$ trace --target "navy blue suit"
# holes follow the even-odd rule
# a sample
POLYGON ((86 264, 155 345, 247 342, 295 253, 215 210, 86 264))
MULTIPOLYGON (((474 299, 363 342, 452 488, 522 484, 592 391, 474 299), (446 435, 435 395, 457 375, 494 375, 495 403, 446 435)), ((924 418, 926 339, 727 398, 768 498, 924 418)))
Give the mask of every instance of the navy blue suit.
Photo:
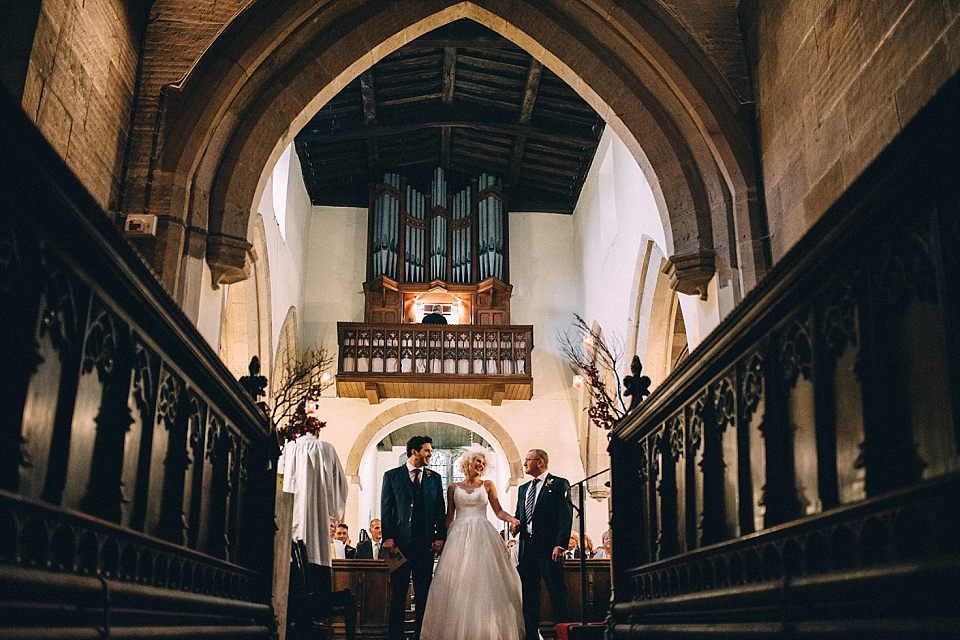
POLYGON ((532 485, 532 481, 521 486, 519 490, 516 517, 520 520, 519 531, 518 571, 521 578, 524 616, 527 640, 538 640, 540 601, 540 582, 542 577, 551 601, 555 622, 564 622, 568 620, 563 569, 563 560, 555 563, 551 558, 554 548, 558 546, 565 550, 569 541, 572 524, 572 506, 569 495, 569 484, 566 479, 543 473, 540 477, 544 484, 535 503, 532 521, 532 534, 527 532, 526 496, 532 485))
POLYGON ((441 481, 439 475, 427 469, 423 469, 419 492, 414 489, 406 464, 384 473, 381 495, 381 521, 383 540, 392 539, 408 561, 391 574, 391 598, 389 616, 389 639, 395 640, 403 639, 403 620, 407 590, 412 574, 414 586, 416 617, 416 638, 419 638, 422 619, 433 571, 434 554, 431 547, 434 540, 446 540, 446 512, 441 481))

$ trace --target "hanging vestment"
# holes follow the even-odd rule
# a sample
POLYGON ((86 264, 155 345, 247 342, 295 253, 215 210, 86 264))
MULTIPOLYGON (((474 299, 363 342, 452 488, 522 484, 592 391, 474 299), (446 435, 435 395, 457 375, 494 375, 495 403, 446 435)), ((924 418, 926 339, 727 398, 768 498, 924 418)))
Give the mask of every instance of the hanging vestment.
POLYGON ((292 537, 305 542, 308 562, 328 567, 332 565, 332 550, 330 532, 330 521, 340 521, 344 513, 348 489, 348 481, 334 447, 330 444, 319 440, 311 434, 306 434, 285 445, 279 472, 283 473, 283 490, 294 494, 292 537))

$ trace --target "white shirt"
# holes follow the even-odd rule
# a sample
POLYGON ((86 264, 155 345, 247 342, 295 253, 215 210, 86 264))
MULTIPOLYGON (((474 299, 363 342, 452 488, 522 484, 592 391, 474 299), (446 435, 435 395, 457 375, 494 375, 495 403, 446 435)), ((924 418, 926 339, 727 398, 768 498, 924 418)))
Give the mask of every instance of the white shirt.
POLYGON ((282 465, 277 470, 284 475, 283 490, 294 494, 292 536, 294 540, 303 540, 306 546, 307 562, 324 566, 332 566, 332 552, 329 527, 332 520, 338 521, 343 517, 349 486, 348 481, 335 449, 331 444, 319 440, 311 434, 306 434, 285 445, 282 465))

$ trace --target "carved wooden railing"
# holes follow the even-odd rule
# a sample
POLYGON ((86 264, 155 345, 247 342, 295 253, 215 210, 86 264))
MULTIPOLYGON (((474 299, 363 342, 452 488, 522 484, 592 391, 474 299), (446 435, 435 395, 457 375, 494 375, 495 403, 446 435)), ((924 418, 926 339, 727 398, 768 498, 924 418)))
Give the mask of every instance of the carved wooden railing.
POLYGON ((0 138, 0 342, 0 633, 0 637, 224 637, 271 637, 273 623, 270 596, 272 552, 275 441, 262 414, 112 224, 5 92, 0 103, 4 133, 0 138))
POLYGON ((364 395, 361 391, 351 392, 351 385, 366 383, 378 385, 380 397, 397 395, 388 393, 390 388, 398 386, 405 397, 453 397, 471 397, 492 398, 491 394, 500 394, 500 399, 530 399, 532 392, 531 352, 533 348, 533 328, 529 325, 484 326, 462 325, 338 323, 338 364, 337 385, 341 396, 364 395), (443 395, 443 388, 456 390, 464 395, 443 395))
POLYGON ((650 397, 616 426, 611 441, 615 601, 608 624, 609 637, 819 637, 956 637, 960 624, 960 359, 960 199, 960 92, 955 81, 934 101, 738 307, 650 397))

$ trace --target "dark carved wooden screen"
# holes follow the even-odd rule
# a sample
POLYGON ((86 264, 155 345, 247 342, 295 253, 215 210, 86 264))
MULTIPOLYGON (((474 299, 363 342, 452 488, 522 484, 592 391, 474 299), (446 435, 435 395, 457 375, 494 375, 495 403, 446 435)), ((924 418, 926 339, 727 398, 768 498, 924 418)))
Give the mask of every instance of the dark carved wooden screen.
POLYGON ((30 637, 195 637, 270 637, 273 615, 270 605, 276 443, 262 414, 87 193, 15 105, 2 100, 0 111, 5 133, 0 139, 0 326, 0 590, 3 610, 0 635, 15 627, 30 637))
POLYGON ((615 598, 608 638, 650 638, 668 627, 673 637, 698 638, 726 632, 740 637, 877 638, 957 637, 960 595, 960 302, 955 290, 960 277, 960 82, 956 78, 780 262, 773 271, 658 389, 615 428, 611 443, 615 598))
POLYGON ((385 174, 383 184, 373 187, 369 212, 370 252, 368 266, 368 281, 383 275, 401 283, 427 283, 438 280, 451 284, 476 284, 494 276, 504 282, 509 282, 507 215, 505 198, 500 180, 485 173, 455 193, 451 193, 443 168, 436 168, 429 186, 429 193, 421 192, 398 174, 385 174))

